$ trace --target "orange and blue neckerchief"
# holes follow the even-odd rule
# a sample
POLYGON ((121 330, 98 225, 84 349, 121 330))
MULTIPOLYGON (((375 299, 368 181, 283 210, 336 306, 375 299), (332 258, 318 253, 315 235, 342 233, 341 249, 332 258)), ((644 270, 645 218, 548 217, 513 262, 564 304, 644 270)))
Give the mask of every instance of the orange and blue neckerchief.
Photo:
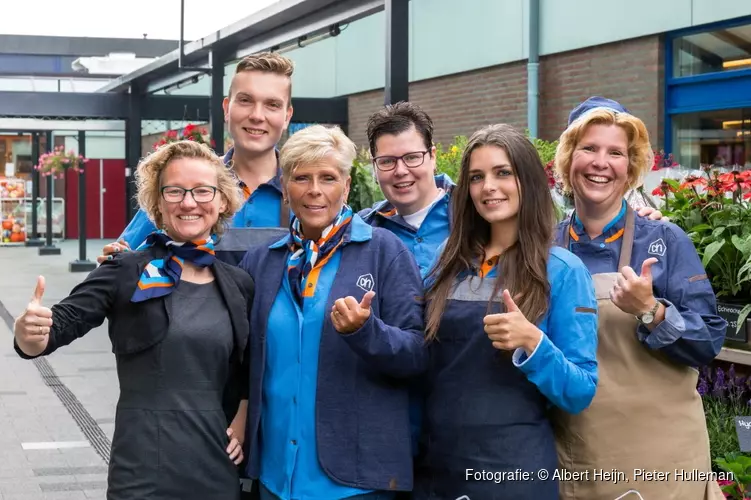
POLYGON ((318 241, 309 240, 305 239, 301 229, 300 221, 296 216, 292 221, 290 226, 291 240, 290 249, 292 253, 288 262, 288 276, 291 289, 296 300, 301 304, 303 299, 303 289, 305 281, 312 270, 323 266, 345 240, 345 236, 352 220, 353 210, 345 204, 333 223, 326 228, 318 241))
POLYGON ((147 264, 139 280, 130 302, 138 302, 169 295, 180 280, 184 262, 187 261, 199 267, 207 267, 213 264, 215 260, 214 243, 212 238, 187 242, 176 242, 163 231, 157 231, 149 235, 144 243, 136 249, 141 250, 153 247, 159 247, 168 251, 163 258, 153 260, 147 264))

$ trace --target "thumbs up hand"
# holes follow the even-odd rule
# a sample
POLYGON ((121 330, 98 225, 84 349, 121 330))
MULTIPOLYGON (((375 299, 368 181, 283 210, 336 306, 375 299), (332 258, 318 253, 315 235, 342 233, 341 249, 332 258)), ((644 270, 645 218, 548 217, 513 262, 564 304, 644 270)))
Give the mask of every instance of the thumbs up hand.
POLYGON ((627 266, 622 268, 610 293, 610 297, 614 304, 626 313, 634 315, 641 315, 651 310, 657 301, 653 294, 652 273, 651 266, 658 262, 658 259, 653 257, 648 259, 643 262, 641 270, 641 275, 637 275, 631 267, 627 266))
POLYGON ((335 329, 342 334, 349 334, 355 332, 363 326, 370 316, 371 312, 371 304, 375 295, 375 291, 368 291, 363 297, 362 301, 358 303, 354 297, 349 296, 335 300, 330 316, 335 329))
POLYGON ((523 348, 529 356, 535 349, 540 341, 542 333, 536 326, 527 320, 515 303, 508 290, 503 291, 503 300, 507 313, 493 314, 484 316, 484 329, 494 348, 501 350, 514 350, 518 348, 523 348))
POLYGON ((45 280, 43 276, 39 276, 35 290, 24 312, 15 320, 14 327, 14 333, 19 342, 28 343, 38 343, 45 342, 52 326, 52 310, 42 305, 42 301, 45 288, 45 280))

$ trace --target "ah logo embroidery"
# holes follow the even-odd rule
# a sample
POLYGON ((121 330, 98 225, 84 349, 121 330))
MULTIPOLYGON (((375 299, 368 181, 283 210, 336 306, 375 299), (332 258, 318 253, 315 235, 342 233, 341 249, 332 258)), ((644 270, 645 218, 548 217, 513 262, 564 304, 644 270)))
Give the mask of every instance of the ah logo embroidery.
POLYGON ((374 278, 369 272, 368 274, 362 275, 358 278, 356 283, 358 287, 362 289, 367 292, 372 290, 374 286, 374 278))
POLYGON ((648 248, 648 253, 655 255, 664 256, 666 251, 666 246, 662 238, 660 238, 650 244, 648 248))

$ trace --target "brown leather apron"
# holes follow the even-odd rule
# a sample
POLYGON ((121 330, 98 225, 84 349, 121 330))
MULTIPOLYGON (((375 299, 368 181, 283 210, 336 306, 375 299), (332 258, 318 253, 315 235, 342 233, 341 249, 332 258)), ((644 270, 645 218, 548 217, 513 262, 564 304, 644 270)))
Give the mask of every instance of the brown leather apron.
MULTIPOLYGON (((707 431, 702 401, 696 389, 698 370, 674 362, 641 344, 637 336, 638 321, 633 315, 623 312, 610 299, 609 294, 619 273, 593 274, 599 317, 597 360, 599 376, 597 391, 590 407, 579 414, 573 415, 557 410, 553 419, 556 430, 559 465, 562 473, 580 473, 580 477, 561 477, 561 498, 583 500, 614 500, 632 490, 639 492, 625 495, 622 499, 667 500, 700 500, 724 498, 712 474, 707 431)), ((628 208, 618 270, 630 264, 634 235, 634 211, 628 208)), ((567 230, 564 240, 564 248, 569 249, 569 234, 567 230)))

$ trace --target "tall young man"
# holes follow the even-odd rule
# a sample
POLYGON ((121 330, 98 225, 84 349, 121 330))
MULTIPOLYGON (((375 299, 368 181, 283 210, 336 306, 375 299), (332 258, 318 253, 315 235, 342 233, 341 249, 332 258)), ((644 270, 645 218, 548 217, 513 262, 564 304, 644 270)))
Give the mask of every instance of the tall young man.
POLYGON ((446 174, 436 175, 436 149, 433 143, 433 121, 416 103, 401 102, 385 107, 372 115, 368 121, 367 132, 370 150, 378 183, 386 199, 361 212, 361 216, 371 225, 386 228, 398 236, 412 252, 424 277, 428 271, 438 248, 448 235, 450 224, 449 202, 454 183, 446 174))
MULTIPOLYGON (((233 220, 233 227, 286 227, 288 220, 288 212, 282 201, 281 176, 275 147, 289 124, 293 113, 291 101, 291 78, 294 70, 292 60, 278 54, 270 53, 259 53, 245 58, 239 62, 231 83, 228 96, 223 101, 224 114, 234 145, 224 157, 225 164, 231 169, 244 193, 246 201, 233 220)), ((115 243, 104 246, 104 255, 98 258, 99 263, 109 255, 123 250, 137 248, 156 227, 143 211, 139 210, 115 243)))

